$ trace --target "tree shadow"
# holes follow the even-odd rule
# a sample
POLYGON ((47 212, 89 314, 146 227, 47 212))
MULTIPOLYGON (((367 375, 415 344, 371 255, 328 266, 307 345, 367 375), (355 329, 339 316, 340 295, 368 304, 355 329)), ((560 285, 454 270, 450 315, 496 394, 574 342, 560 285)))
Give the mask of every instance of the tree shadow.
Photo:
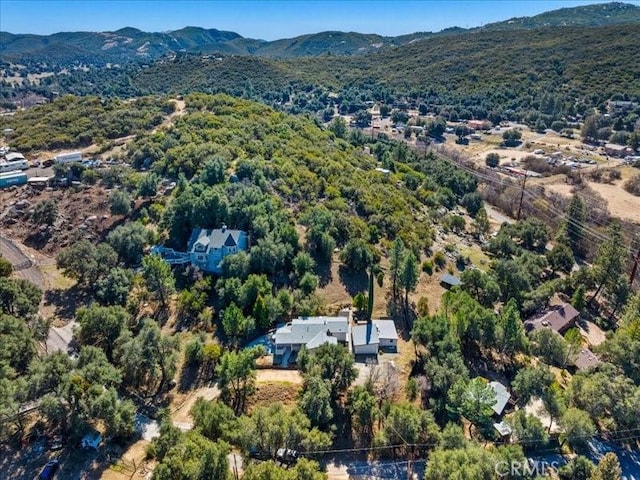
POLYGON ((354 297, 357 293, 368 291, 369 285, 368 274, 364 271, 354 272, 348 269, 343 265, 340 265, 339 270, 339 274, 340 280, 351 297, 354 297))
POLYGON ((319 278, 319 283, 320 287, 324 287, 329 284, 332 280, 332 269, 331 271, 332 262, 321 259, 315 258, 316 262, 316 267, 315 271, 319 278))
POLYGON ((87 293, 77 285, 75 285, 67 289, 54 289, 45 291, 44 296, 46 304, 54 307, 55 317, 70 319, 75 317, 77 308, 84 305, 87 299, 87 293))

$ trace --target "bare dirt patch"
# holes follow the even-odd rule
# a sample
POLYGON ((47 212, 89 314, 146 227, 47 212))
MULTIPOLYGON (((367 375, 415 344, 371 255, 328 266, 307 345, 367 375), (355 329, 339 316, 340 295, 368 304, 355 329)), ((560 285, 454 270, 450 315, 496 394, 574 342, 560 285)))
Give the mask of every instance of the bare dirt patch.
POLYGON ((301 385, 288 382, 261 382, 256 385, 256 392, 249 398, 248 405, 248 411, 251 412, 256 406, 268 406, 279 402, 287 406, 293 406, 297 401, 301 385))
POLYGON ((172 400, 169 408, 171 412, 171 417, 174 423, 174 424, 185 425, 193 425, 193 420, 190 411, 198 398, 202 398, 206 400, 214 400, 220 397, 220 390, 216 385, 209 387, 205 387, 190 391, 184 394, 176 393, 172 400))
MULTIPOLYGON (((614 184, 607 184, 588 182, 588 186, 601 195, 607 202, 609 210, 613 216, 614 216, 640 224, 640 198, 633 195, 625 191, 622 187, 622 183, 618 182, 614 184)), ((572 195, 574 191, 572 185, 566 184, 553 184, 545 186, 549 190, 568 197, 572 195)))
POLYGON ((286 383, 301 385, 303 380, 299 370, 267 369, 259 369, 257 372, 257 377, 256 381, 259 383, 274 382, 288 382, 286 383))

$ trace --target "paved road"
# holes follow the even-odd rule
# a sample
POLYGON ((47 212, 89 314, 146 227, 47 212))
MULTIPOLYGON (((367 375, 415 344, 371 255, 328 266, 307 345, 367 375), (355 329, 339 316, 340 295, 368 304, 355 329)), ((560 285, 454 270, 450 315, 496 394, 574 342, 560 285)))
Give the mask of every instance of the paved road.
MULTIPOLYGON (((389 460, 381 461, 351 460, 333 461, 326 465, 329 480, 386 480, 399 479, 403 480, 408 478, 408 461, 393 461, 389 460)), ((424 473, 426 465, 425 460, 416 460, 413 464, 413 478, 418 479, 424 478, 424 473)))
POLYGON ((605 442, 595 439, 589 442, 590 451, 587 456, 594 462, 598 462, 602 456, 609 452, 614 452, 618 457, 621 467, 623 475, 623 480, 640 480, 640 450, 628 450, 613 442, 605 442))
POLYGON ((28 280, 37 286, 43 291, 47 288, 45 278, 33 259, 28 256, 10 239, 0 236, 0 254, 12 264, 16 270, 15 275, 20 278, 28 280), (28 268, 23 268, 29 264, 28 268))

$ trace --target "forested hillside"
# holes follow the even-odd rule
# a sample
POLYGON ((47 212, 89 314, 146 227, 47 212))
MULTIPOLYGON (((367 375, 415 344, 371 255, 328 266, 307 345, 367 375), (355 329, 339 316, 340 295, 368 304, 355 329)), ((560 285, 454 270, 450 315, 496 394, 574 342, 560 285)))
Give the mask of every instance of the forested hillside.
MULTIPOLYGON (((89 470, 125 468, 123 452, 140 438, 135 415, 154 416, 160 425, 157 438, 144 442, 155 480, 232 477, 231 448, 245 458, 243 478, 327 479, 318 462, 352 448, 391 459, 429 458, 424 480, 461 477, 498 480, 494 465, 506 461, 523 462, 545 448, 583 453, 591 438, 630 440, 627 432, 635 428, 640 397, 637 338, 640 298, 627 283, 629 240, 617 221, 595 233, 589 226, 585 203, 577 195, 553 226, 542 222, 533 211, 528 218, 499 226, 494 232, 474 177, 436 155, 408 149, 406 143, 366 137, 337 117, 324 129, 316 119, 285 114, 265 105, 220 94, 189 93, 182 98, 180 114, 157 126, 143 123, 175 101, 165 97, 110 104, 94 99, 61 98, 35 111, 61 124, 84 115, 95 120, 94 137, 108 137, 115 111, 125 118, 140 109, 144 121, 124 124, 138 135, 116 154, 122 165, 103 168, 57 166, 55 176, 78 178, 74 185, 35 191, 22 186, 6 192, 8 215, 2 217, 3 232, 27 231, 24 241, 38 237, 40 253, 65 229, 70 240, 48 266, 60 283, 46 292, 44 303, 57 305, 55 316, 78 322, 67 350, 51 354, 40 348, 51 326, 41 317, 42 290, 16 277, 9 262, 0 259, 0 434, 7 463, 37 448, 28 442, 37 428, 49 437, 70 439, 59 456, 63 471, 74 478, 89 470), (264 349, 274 328, 300 316, 335 314, 324 295, 328 288, 343 289, 353 325, 367 326, 377 297, 399 337, 396 351, 380 350, 379 366, 357 363, 347 347, 336 342, 296 353, 297 372, 269 369, 275 375, 295 374, 296 383, 260 381, 255 362, 270 362, 264 349), (248 233, 251 248, 224 256, 219 275, 204 274, 191 265, 169 265, 151 244, 184 252, 193 228, 216 228, 224 224, 248 233), (587 346, 577 325, 561 335, 546 327, 528 332, 523 320, 569 300, 592 324, 613 331, 597 345, 597 363, 579 368, 578 358, 587 346), (498 398, 488 379, 502 382, 512 399, 501 417, 513 432, 513 445, 496 433, 492 407, 498 398), (110 214, 81 215, 82 226, 67 223, 88 199, 100 195, 110 214), (102 432, 105 455, 72 451, 86 432, 102 432), (425 283, 433 288, 442 274, 459 275, 459 285, 435 299, 423 296, 425 283), (583 264, 585 237, 598 237, 592 265, 583 264), (212 400, 194 399, 181 421, 176 420, 181 404, 206 391, 212 400), (277 453, 281 447, 299 451, 297 462, 277 453), (532 413, 526 408, 533 400, 540 406, 532 413)), ((35 134, 32 110, 13 115, 13 128, 35 134)), ((568 479, 572 468, 601 469, 579 456, 563 469, 568 479)), ((34 137, 33 150, 47 147, 48 137, 34 137)), ((526 480, 527 474, 516 473, 513 480, 526 480)))
POLYGON ((0 58, 6 62, 31 64, 42 63, 52 66, 68 66, 75 63, 102 66, 107 63, 126 64, 132 62, 148 62, 169 54, 184 52, 210 54, 252 55, 275 58, 292 58, 330 55, 347 56, 378 52, 395 46, 406 45, 429 38, 464 34, 484 30, 521 30, 549 27, 581 26, 586 27, 640 23, 640 7, 631 4, 613 3, 581 6, 556 10, 530 17, 515 18, 468 29, 458 27, 448 28, 438 32, 417 32, 393 37, 353 32, 327 31, 268 41, 245 38, 236 33, 198 27, 188 27, 168 32, 144 32, 135 28, 128 27, 112 32, 62 32, 47 36, 0 32, 0 58))
POLYGON ((435 114, 468 111, 474 118, 507 117, 529 120, 530 114, 561 118, 565 115, 585 114, 593 107, 600 107, 612 96, 640 98, 640 82, 637 59, 640 55, 640 25, 614 27, 547 29, 527 31, 480 32, 447 38, 435 38, 372 55, 347 58, 325 57, 280 61, 249 57, 225 57, 219 60, 188 56, 160 62, 142 70, 135 68, 120 70, 77 72, 73 75, 45 79, 43 86, 77 94, 99 93, 110 95, 126 95, 160 93, 185 93, 190 91, 225 92, 262 101, 295 113, 304 111, 320 113, 331 105, 339 105, 344 114, 365 108, 365 100, 388 102, 409 101, 415 105, 422 103, 435 114))

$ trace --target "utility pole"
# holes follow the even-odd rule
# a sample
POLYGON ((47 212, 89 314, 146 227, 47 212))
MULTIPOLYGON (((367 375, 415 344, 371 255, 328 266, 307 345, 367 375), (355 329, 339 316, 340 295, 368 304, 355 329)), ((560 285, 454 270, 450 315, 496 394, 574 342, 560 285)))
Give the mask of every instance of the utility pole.
POLYGON ((527 172, 525 171, 524 179, 523 180, 521 193, 518 210, 517 215, 518 222, 521 218, 521 214, 523 201, 526 184, 527 176, 527 172))
POLYGON ((629 280, 629 283, 630 287, 632 286, 640 263, 640 248, 639 246, 638 252, 635 257, 634 261, 634 265, 633 265, 629 280))

